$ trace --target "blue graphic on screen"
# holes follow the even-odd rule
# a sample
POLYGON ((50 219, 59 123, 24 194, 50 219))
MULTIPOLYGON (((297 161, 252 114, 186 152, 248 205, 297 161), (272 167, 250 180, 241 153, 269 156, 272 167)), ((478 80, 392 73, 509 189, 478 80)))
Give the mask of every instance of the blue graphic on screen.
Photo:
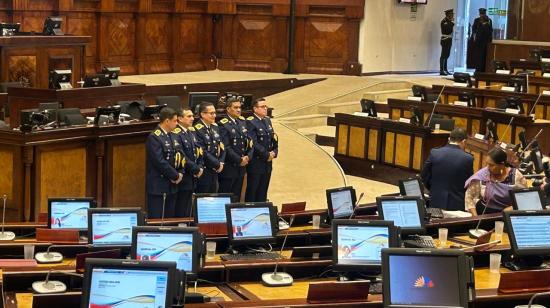
POLYGON ((90 207, 90 202, 86 201, 52 201, 51 203, 50 224, 52 229, 88 229, 88 210, 90 207))
POLYGON ((226 223, 226 214, 225 205, 231 203, 230 197, 201 197, 197 199, 197 207, 198 223, 226 223))
POLYGON ((515 236, 516 243, 519 249, 531 249, 550 248, 550 216, 511 216, 511 222, 514 236, 515 236))
POLYGON ((272 233, 271 220, 269 208, 265 207, 252 207, 248 208, 231 208, 231 220, 233 236, 235 238, 267 237, 273 237, 272 233))
POLYGON ((341 190, 343 191, 338 191, 330 193, 331 202, 333 211, 333 217, 335 218, 350 217, 353 212, 353 205, 351 191, 349 190, 341 190))
POLYGON ((422 256, 413 256, 389 255, 390 287, 390 303, 393 305, 420 305, 460 307, 460 294, 458 282, 458 266, 456 257, 422 256))
POLYGON ((92 237, 94 245, 131 245, 132 238, 131 237, 132 227, 137 225, 137 213, 92 213, 92 230, 93 232, 92 237))
POLYGON ((136 260, 143 260, 168 261, 176 262, 177 269, 189 272, 192 271, 193 251, 193 233, 163 233, 155 232, 151 233, 145 232, 140 232, 137 234, 136 253, 136 260))
POLYGON ((165 308, 167 292, 168 273, 164 271, 136 270, 127 270, 103 268, 94 268, 92 272, 89 302, 89 308, 109 308, 113 307, 122 308, 165 308))
POLYGON ((337 241, 338 245, 338 264, 346 264, 377 265, 381 264, 381 249, 389 247, 388 240, 389 236, 387 227, 369 226, 352 226, 338 225, 338 237, 337 241))
POLYGON ((421 227, 421 224, 416 200, 385 200, 381 202, 384 219, 385 220, 393 221, 395 226, 403 228, 416 228, 421 227))
POLYGON ((543 208, 542 202, 538 191, 530 191, 526 192, 523 192, 515 193, 516 205, 517 203, 518 210, 542 210, 543 208))

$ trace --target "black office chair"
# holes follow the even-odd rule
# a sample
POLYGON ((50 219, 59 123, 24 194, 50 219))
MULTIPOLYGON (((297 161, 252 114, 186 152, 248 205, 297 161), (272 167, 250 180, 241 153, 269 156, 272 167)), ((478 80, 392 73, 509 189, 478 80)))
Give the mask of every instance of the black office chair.
POLYGON ((166 106, 171 108, 176 111, 182 108, 182 104, 180 99, 179 96, 157 96, 156 99, 156 104, 159 105, 166 105, 166 106))

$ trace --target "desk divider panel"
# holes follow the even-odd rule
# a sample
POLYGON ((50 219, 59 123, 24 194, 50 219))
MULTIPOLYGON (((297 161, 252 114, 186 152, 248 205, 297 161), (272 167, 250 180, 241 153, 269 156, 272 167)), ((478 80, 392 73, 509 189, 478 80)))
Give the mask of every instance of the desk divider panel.
MULTIPOLYGON (((538 106, 535 106, 535 111, 534 111, 536 120, 537 119, 546 118, 548 119, 548 117, 545 117, 544 112, 544 110, 545 106, 540 105, 536 105, 538 106)), ((530 109, 525 109, 526 111, 530 111, 530 109)))
POLYGON ((395 148, 397 149, 395 152, 395 164, 406 168, 410 168, 411 146, 412 140, 411 136, 406 135, 402 134, 396 134, 396 144, 395 148))
POLYGON ((378 160, 379 146, 379 131, 376 129, 371 129, 373 128, 369 129, 368 142, 368 159, 374 161, 378 160))
POLYGON ((347 125, 340 124, 338 127, 337 134, 338 138, 337 139, 337 144, 336 151, 337 149, 337 154, 346 155, 347 155, 348 143, 348 136, 349 126, 347 125))
POLYGON ((507 130, 508 125, 503 123, 497 123, 497 133, 499 140, 504 142, 507 143, 511 143, 511 138, 512 130, 510 126, 507 130), (503 134, 506 132, 506 135, 503 134))
POLYGON ((414 145, 413 160, 413 164, 412 168, 416 170, 421 170, 422 165, 423 163, 422 159, 423 139, 420 137, 416 136, 414 139, 414 145))
POLYGON ((144 142, 138 143, 127 143, 123 142, 112 142, 109 146, 112 152, 110 165, 112 165, 110 177, 111 181, 111 187, 106 190, 110 192, 111 196, 107 198, 108 202, 107 206, 120 207, 132 207, 139 206, 144 208, 145 202, 145 180, 146 172, 145 168, 146 155, 144 142))
POLYGON ((349 147, 349 156, 360 158, 365 158, 365 143, 366 129, 364 128, 351 126, 350 130, 349 147))

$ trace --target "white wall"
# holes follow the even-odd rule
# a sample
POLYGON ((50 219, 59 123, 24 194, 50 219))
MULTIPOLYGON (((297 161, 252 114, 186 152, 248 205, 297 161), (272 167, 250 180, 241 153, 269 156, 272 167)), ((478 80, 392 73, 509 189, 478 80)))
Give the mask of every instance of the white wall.
POLYGON ((363 66, 361 70, 365 73, 374 72, 423 71, 439 70, 440 41, 440 22, 444 15, 444 10, 454 8, 456 13, 457 0, 428 0, 428 5, 418 5, 415 21, 411 17, 411 5, 398 4, 396 0, 365 0, 365 16, 360 28, 359 61, 363 66))

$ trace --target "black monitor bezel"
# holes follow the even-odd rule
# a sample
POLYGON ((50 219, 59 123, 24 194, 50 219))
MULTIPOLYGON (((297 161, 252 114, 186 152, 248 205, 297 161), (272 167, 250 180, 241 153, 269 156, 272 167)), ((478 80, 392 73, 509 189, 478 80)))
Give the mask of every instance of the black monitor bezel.
POLYGON ((225 206, 226 210, 227 228, 229 243, 233 246, 270 244, 274 244, 276 243, 278 227, 278 220, 277 213, 276 209, 271 202, 257 202, 255 203, 230 203, 225 206), (270 237, 251 238, 241 239, 235 238, 232 231, 231 210, 235 208, 266 208, 266 206, 269 210, 271 224, 272 236, 270 237))
POLYGON ((342 264, 338 263, 338 226, 355 226, 378 227, 386 227, 388 230, 388 247, 399 247, 399 233, 397 228, 392 221, 374 220, 346 219, 334 219, 332 222, 332 263, 334 271, 345 272, 355 271, 358 272, 371 272, 375 271, 379 272, 382 264, 374 264, 370 265, 360 264, 342 264))
POLYGON ((83 88, 87 88, 102 87, 111 86, 111 83, 108 74, 102 73, 99 73, 95 74, 85 75, 84 80, 83 88), (98 78, 98 83, 96 86, 93 80, 94 78, 98 78))
POLYGON ((466 96, 468 100, 466 101, 468 107, 475 107, 477 106, 476 101, 476 96, 474 92, 464 91, 463 91, 458 94, 458 98, 461 102, 466 96))
MULTIPOLYGON (((193 242, 192 247, 193 251, 192 252, 193 257, 192 263, 192 267, 191 271, 185 271, 187 275, 194 275, 198 274, 199 266, 199 262, 202 250, 202 241, 199 232, 198 228, 194 227, 182 227, 160 226, 138 226, 132 228, 132 243, 130 253, 132 259, 136 260, 137 250, 137 239, 138 233, 175 233, 173 234, 185 233, 187 234, 192 233, 192 240, 193 242)), ((158 260, 153 262, 159 262, 158 260)), ((182 271, 180 270, 176 268, 177 270, 182 271)))
POLYGON ((351 192, 352 204, 352 216, 356 206, 357 200, 356 193, 355 189, 351 186, 345 186, 343 187, 327 189, 326 192, 327 205, 328 211, 328 215, 329 219, 331 219, 350 218, 345 216, 341 217, 334 217, 334 215, 333 210, 334 212, 331 196, 332 192, 333 193, 344 191, 349 191, 351 192))
MULTIPOLYGON (((473 265, 467 255, 462 250, 444 249, 428 249, 406 248, 386 248, 382 250, 382 263, 383 301, 384 307, 392 308, 405 307, 403 304, 391 304, 390 277, 389 258, 394 255, 403 256, 419 256, 456 258, 458 276, 459 280, 459 285, 464 287, 459 291, 460 303, 461 307, 467 308, 469 300, 469 287, 473 286, 473 265)), ((411 305, 406 307, 438 307, 442 308, 442 306, 417 306, 411 305)), ((449 308, 454 308, 454 306, 449 306, 449 308)))
MULTIPOLYGON (((96 203, 95 199, 91 197, 83 197, 67 198, 63 198, 57 197, 55 198, 48 198, 48 229, 52 229, 51 221, 52 205, 53 202, 68 202, 72 201, 79 202, 84 202, 88 201, 90 205, 89 209, 90 208, 95 208, 97 204, 96 203)), ((73 230, 86 231, 89 229, 87 228, 55 228, 55 230, 73 230)), ((89 223, 89 221, 87 218, 87 222, 89 223)))
MULTIPOLYGON (((194 193, 192 199, 192 214, 194 221, 195 224, 208 224, 227 223, 227 215, 226 217, 226 221, 224 222, 209 222, 203 223, 199 222, 198 211, 198 206, 197 202, 198 198, 209 197, 229 197, 230 199, 230 203, 234 203, 234 197, 232 193, 194 193)), ((225 205, 224 207, 224 212, 225 210, 225 205)))
POLYGON ((543 163, 543 159, 544 155, 540 149, 539 148, 535 148, 530 151, 529 158, 530 160, 533 164, 534 169, 536 173, 540 173, 544 171, 543 163), (538 153, 539 155, 536 154, 538 153))
POLYGON ((398 200, 407 201, 416 201, 419 218, 421 226, 412 228, 410 227, 405 227, 395 226, 400 228, 400 235, 423 234, 426 232, 425 223, 426 212, 425 208, 425 204, 424 200, 420 197, 406 196, 381 196, 376 198, 377 208, 380 217, 385 221, 383 211, 382 202, 387 201, 394 201, 398 200))
POLYGON ((129 244, 93 244, 93 229, 92 218, 93 214, 112 213, 137 213, 137 226, 141 226, 144 225, 144 216, 141 208, 133 207, 126 208, 94 208, 88 210, 88 244, 94 247, 130 247, 132 244, 131 240, 129 244))
POLYGON ((165 307, 172 307, 176 286, 176 262, 148 261, 142 261, 118 259, 106 259, 88 258, 86 261, 82 290, 82 299, 80 308, 88 308, 89 304, 91 283, 92 274, 94 268, 106 268, 135 270, 168 271, 166 286, 167 284, 165 307))
POLYGON ((421 179, 418 177, 410 177, 412 178, 402 179, 398 180, 398 184, 401 196, 410 196, 406 194, 406 192, 404 184, 406 182, 412 181, 416 181, 418 183, 420 191, 421 191, 421 196, 417 196, 419 197, 423 199, 424 199, 424 186, 421 179))
MULTIPOLYGON (((541 201, 541 208, 536 210, 541 210, 545 209, 546 200, 545 199, 544 192, 538 187, 532 187, 530 188, 521 188, 510 190, 509 193, 512 200, 512 205, 514 210, 526 210, 524 209, 519 209, 519 208, 516 197, 517 194, 528 193, 533 192, 537 192, 539 196, 539 200, 541 201)), ((532 209, 530 210, 534 210, 536 209, 532 209)))
POLYGON ((188 95, 188 105, 190 110, 194 113, 198 115, 198 112, 195 110, 199 104, 200 105, 203 102, 209 102, 213 103, 216 108, 220 96, 220 92, 189 92, 188 95), (200 96, 198 97, 204 96, 208 96, 209 98, 214 97, 215 94, 216 98, 215 102, 213 102, 209 100, 202 100, 198 102, 194 102, 193 98, 195 97, 193 96, 200 96))
POLYGON ((517 246, 517 242, 515 236, 514 230, 511 221, 511 216, 550 216, 550 211, 544 210, 539 210, 537 211, 533 210, 517 211, 504 211, 504 218, 505 226, 508 234, 511 250, 513 255, 520 257, 521 256, 533 256, 550 255, 550 238, 548 248, 545 249, 543 248, 526 249, 526 248, 521 249, 517 246))

